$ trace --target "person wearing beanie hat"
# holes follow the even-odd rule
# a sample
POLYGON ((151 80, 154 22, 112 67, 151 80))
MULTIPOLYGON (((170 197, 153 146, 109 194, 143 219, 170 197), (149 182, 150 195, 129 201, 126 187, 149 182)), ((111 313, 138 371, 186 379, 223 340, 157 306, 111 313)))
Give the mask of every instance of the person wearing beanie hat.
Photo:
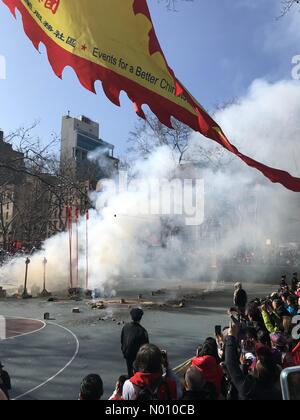
POLYGON ((121 340, 122 352, 127 364, 128 374, 130 379, 133 375, 133 365, 135 361, 137 355, 139 351, 142 346, 149 343, 149 337, 146 329, 142 327, 140 323, 144 314, 143 310, 140 308, 133 308, 130 312, 132 322, 125 325, 122 331, 121 340))

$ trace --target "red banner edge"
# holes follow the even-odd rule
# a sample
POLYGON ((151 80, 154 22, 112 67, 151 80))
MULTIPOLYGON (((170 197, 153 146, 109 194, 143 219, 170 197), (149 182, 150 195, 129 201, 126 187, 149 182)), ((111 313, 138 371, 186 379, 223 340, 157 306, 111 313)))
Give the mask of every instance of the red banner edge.
POLYGON ((151 22, 152 28, 149 34, 149 53, 160 51, 165 60, 169 70, 175 81, 177 94, 183 93, 194 108, 198 116, 194 115, 186 109, 130 80, 108 69, 69 52, 58 45, 43 31, 30 15, 20 0, 2 0, 16 18, 16 8, 21 12, 24 30, 36 49, 43 43, 46 47, 49 61, 54 73, 61 79, 64 68, 70 66, 75 72, 82 86, 95 94, 95 82, 100 80, 107 98, 116 105, 120 106, 119 98, 121 91, 125 91, 130 99, 134 104, 136 112, 140 117, 144 117, 142 105, 147 104, 160 121, 165 125, 172 128, 171 117, 175 118, 206 137, 213 140, 238 157, 250 167, 258 170, 266 176, 271 182, 280 184, 293 192, 300 192, 300 178, 293 177, 287 172, 267 166, 243 154, 233 145, 229 141, 219 126, 193 98, 185 88, 181 85, 168 65, 156 36, 151 17, 146 0, 133 0, 134 13, 143 13, 151 22))

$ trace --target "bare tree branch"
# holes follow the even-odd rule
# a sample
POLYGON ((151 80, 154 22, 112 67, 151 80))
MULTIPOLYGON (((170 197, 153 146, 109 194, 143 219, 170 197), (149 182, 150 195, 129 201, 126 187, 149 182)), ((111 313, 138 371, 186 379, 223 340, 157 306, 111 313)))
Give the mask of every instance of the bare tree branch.
MULTIPOLYGON (((204 168, 209 167, 214 170, 219 170, 229 165, 233 159, 229 153, 218 145, 212 142, 192 141, 192 137, 193 131, 188 127, 182 123, 174 119, 172 121, 173 129, 166 127, 151 113, 147 113, 145 120, 139 120, 134 129, 130 134, 128 142, 129 146, 128 151, 129 155, 136 159, 147 159, 158 147, 166 146, 170 148, 178 160, 178 165, 189 163, 204 168)), ((229 104, 221 106, 229 106, 229 104)))
POLYGON ((300 5, 300 0, 282 0, 282 8, 281 13, 279 17, 280 18, 284 16, 292 10, 296 5, 300 5))
MULTIPOLYGON (((30 244, 38 243, 45 239, 49 234, 64 231, 67 225, 66 206, 76 207, 82 215, 91 205, 89 199, 89 183, 78 180, 73 169, 73 162, 67 163, 62 167, 58 154, 59 138, 54 134, 45 147, 39 138, 34 137, 32 132, 37 122, 28 127, 22 127, 11 133, 6 137, 5 142, 13 146, 14 151, 9 149, 0 158, 0 233, 4 247, 8 247, 10 243, 16 240, 30 244)), ((92 168, 87 168, 88 174, 92 176, 92 168)))

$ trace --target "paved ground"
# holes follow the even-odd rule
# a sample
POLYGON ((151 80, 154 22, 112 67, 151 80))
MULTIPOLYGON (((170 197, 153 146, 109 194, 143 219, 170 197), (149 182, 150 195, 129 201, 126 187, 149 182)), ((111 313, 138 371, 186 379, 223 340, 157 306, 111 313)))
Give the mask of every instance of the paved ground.
POLYGON ((3 330, 5 331, 4 335, 6 339, 12 339, 23 336, 31 334, 38 332, 44 328, 45 328, 46 324, 42 321, 23 318, 10 318, 8 317, 3 319, 3 330))
MULTIPOLYGON (((6 317, 17 317, 21 319, 9 318, 7 322, 7 331, 9 339, 0 342, 0 358, 12 377, 13 389, 11 396, 16 399, 52 400, 61 399, 72 400, 77 399, 80 381, 85 375, 91 373, 99 373, 104 380, 106 396, 110 395, 118 377, 125 372, 125 364, 120 351, 120 336, 122 325, 118 325, 118 321, 128 321, 128 308, 113 307, 102 311, 92 311, 86 302, 75 303, 70 301, 47 302, 40 300, 23 301, 11 300, 0 301, 0 314, 6 317), (49 312, 54 319, 44 324, 42 320, 44 312, 49 312), (75 306, 80 308, 81 314, 72 314, 72 310, 75 306), (98 319, 106 316, 109 320, 101 321, 98 319)), ((174 367, 193 355, 196 348, 206 337, 212 335, 216 324, 228 325, 228 317, 225 312, 232 303, 232 290, 215 293, 209 296, 204 301, 195 299, 189 307, 178 310, 146 310, 143 325, 148 329, 152 342, 169 351, 171 361, 174 367)), ((270 288, 252 287, 253 295, 264 295, 270 288)))

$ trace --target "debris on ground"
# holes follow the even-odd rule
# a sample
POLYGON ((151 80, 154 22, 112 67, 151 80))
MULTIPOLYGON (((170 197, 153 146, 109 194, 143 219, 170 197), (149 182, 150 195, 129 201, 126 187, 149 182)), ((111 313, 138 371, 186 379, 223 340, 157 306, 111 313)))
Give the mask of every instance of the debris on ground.
POLYGON ((73 308, 72 313, 77 314, 81 313, 80 312, 80 309, 78 308, 73 308))
POLYGON ((165 304, 165 306, 173 308, 180 308, 178 309, 185 307, 186 305, 186 301, 183 299, 179 300, 175 300, 167 301, 165 304))
POLYGON ((159 289, 161 290, 153 291, 152 292, 152 296, 159 296, 164 295, 168 292, 167 291, 166 289, 159 289))
POLYGON ((7 293, 5 289, 2 288, 4 287, 0 287, 0 299, 3 299, 7 297, 7 293))
POLYGON ((89 307, 90 305, 91 309, 96 310, 102 310, 106 309, 106 306, 103 301, 94 302, 96 301, 92 302, 89 302, 89 307))

